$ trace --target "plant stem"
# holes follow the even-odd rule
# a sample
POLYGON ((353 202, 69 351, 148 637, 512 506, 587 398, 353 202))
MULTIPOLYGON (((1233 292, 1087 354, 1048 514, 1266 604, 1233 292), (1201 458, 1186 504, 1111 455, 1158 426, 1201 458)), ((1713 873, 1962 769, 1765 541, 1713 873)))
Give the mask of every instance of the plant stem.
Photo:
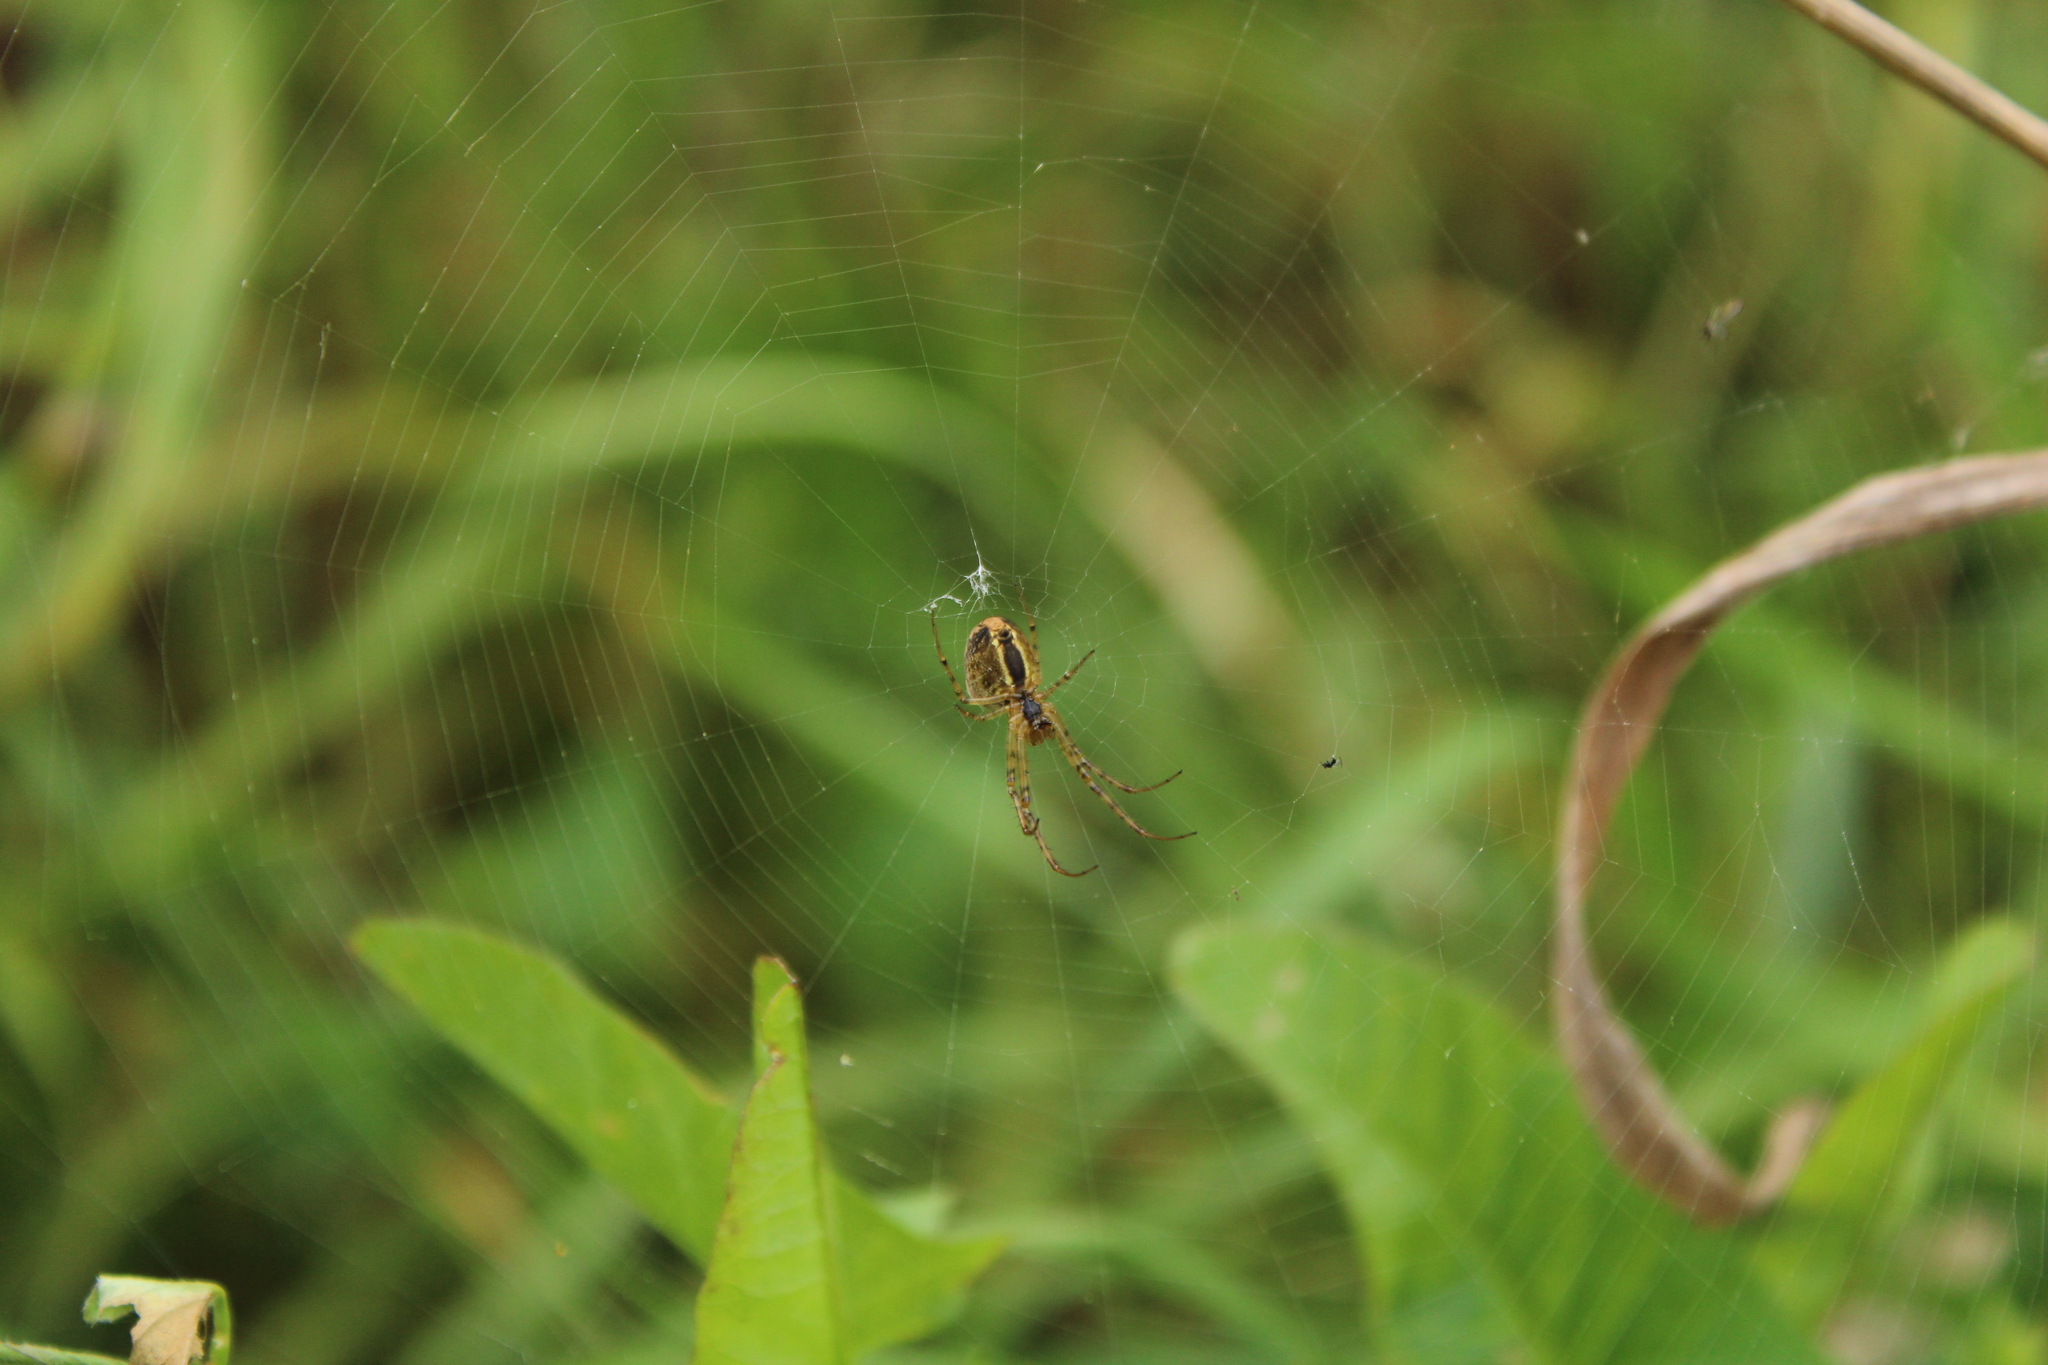
POLYGON ((1917 86, 2048 168, 2048 124, 1969 72, 1937 54, 1901 30, 1851 0, 1783 0, 1789 5, 1855 46, 1892 72, 1917 86))

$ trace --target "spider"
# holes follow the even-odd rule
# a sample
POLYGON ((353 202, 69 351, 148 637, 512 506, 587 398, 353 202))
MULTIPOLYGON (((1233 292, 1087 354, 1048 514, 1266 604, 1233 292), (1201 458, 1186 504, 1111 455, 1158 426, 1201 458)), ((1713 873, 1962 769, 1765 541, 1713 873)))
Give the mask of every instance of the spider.
POLYGON ((935 609, 930 611, 935 647, 956 696, 956 709, 971 722, 1008 718, 1006 781, 1023 833, 1035 839, 1048 865, 1063 876, 1080 877, 1097 869, 1093 866, 1076 873, 1062 867, 1046 843, 1031 804, 1027 749, 1052 737, 1081 780, 1128 826, 1146 839, 1169 841, 1191 837, 1192 833, 1164 837, 1143 828, 1095 781, 1097 777, 1124 792, 1134 794, 1152 791, 1182 775, 1178 771, 1160 782, 1144 787, 1130 786, 1109 776, 1084 757, 1049 699, 1052 693, 1074 676, 1095 653, 1092 649, 1049 687, 1044 687, 1037 653, 1035 616, 1031 619, 1028 641, 1009 620, 995 615, 977 623, 967 637, 963 665, 968 682, 964 692, 944 652, 935 609))

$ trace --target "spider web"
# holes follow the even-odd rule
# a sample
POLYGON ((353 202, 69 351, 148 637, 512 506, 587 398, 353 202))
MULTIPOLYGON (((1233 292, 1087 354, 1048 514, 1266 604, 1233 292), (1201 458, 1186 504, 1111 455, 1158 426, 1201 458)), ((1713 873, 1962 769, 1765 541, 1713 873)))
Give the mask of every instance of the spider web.
MULTIPOLYGON (((557 951, 713 1075, 745 1069, 747 963, 773 951, 806 983, 830 1139, 844 1166, 909 1210, 1006 1231, 1014 1249, 930 1352, 948 1359, 1261 1359, 1356 1352, 1373 1281, 1313 1147, 1173 996, 1164 969, 1175 935, 1200 922, 1344 925, 1466 984, 1540 1041, 1553 795, 1577 703, 1623 633, 1708 564, 1871 471, 2041 440, 2036 177, 1934 108, 1761 9, 1084 3, 995 7, 350 4, 300 9, 193 0, 176 10, 26 8, 0 64, 10 108, 6 529, 16 621, 82 620, 74 655, 6 693, 7 832, 21 890, 1 912, 8 1334, 68 1341, 80 1277, 114 1267, 227 1281, 251 1361, 670 1360, 688 1337, 690 1270, 503 1095, 371 1002, 340 941, 366 915, 423 912, 485 925, 557 951), (1177 845, 1139 840, 1041 748, 1033 799, 1068 881, 1016 830, 997 729, 959 721, 931 646, 930 612, 954 661, 973 620, 1035 617, 1048 679, 1097 650, 1059 699, 1082 750, 1126 782, 1183 777, 1124 806, 1177 845)), ((2041 525, 2026 519, 1811 574, 1728 627, 1687 685, 1616 823, 1597 930, 1617 999, 1702 1129, 1746 1160, 1771 1109, 1866 1075, 1900 1038, 1947 942, 1985 916, 2033 916, 2047 803, 2041 525)), ((1879 1363, 2039 1345, 2048 1200, 2030 1027, 1974 1057, 1912 1175, 1919 1191, 1814 1323, 1838 1359, 1879 1363)), ((1401 1319, 1418 1359, 1508 1359, 1520 1347, 1475 1284, 1401 1319)), ((1999 9, 1934 35, 2025 100, 2046 32, 1999 9)))

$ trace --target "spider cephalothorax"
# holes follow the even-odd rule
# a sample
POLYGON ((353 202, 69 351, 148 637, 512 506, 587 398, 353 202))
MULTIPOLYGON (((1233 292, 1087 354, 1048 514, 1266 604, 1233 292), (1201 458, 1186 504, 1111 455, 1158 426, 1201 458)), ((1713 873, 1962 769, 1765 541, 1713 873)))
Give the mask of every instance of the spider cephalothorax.
POLYGON ((959 711, 970 720, 1009 719, 1007 742, 1007 783, 1023 832, 1036 840, 1048 864, 1061 875, 1080 876, 1096 869, 1071 872, 1061 866, 1045 843, 1031 805, 1027 748, 1053 738, 1077 774, 1132 830, 1149 839, 1168 840, 1190 836, 1157 836, 1136 823, 1096 782, 1097 777, 1127 793, 1149 792, 1179 776, 1178 772, 1149 787, 1133 787, 1106 775, 1083 756, 1048 698, 1093 656, 1093 649, 1049 687, 1042 687, 1033 619, 1028 637, 1004 617, 994 616, 982 620, 968 633, 964 661, 967 683, 964 693, 939 640, 935 610, 932 620, 935 647, 956 695, 959 711))

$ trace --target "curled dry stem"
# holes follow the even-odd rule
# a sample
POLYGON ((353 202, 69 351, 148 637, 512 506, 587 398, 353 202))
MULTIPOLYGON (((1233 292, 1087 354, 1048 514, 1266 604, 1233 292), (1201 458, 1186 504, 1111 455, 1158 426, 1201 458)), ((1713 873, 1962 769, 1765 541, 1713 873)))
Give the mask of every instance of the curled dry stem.
POLYGON ((1778 1116, 1757 1172, 1741 1178, 1692 1130, 1614 1011, 1594 970, 1585 922, 1585 894, 1602 858, 1603 834, 1633 768, 1654 735, 1669 695, 1716 625, 1742 603, 1788 575, 1843 555, 2048 505, 2048 451, 1969 458, 1873 477, 1716 566, 1644 625, 1614 658, 1582 714, 1569 766, 1557 858, 1552 1001, 1560 1045, 1580 1096, 1611 1155, 1634 1179, 1701 1223, 1729 1223, 1771 1204, 1789 1185, 1824 1118, 1819 1105, 1802 1101, 1778 1116))

